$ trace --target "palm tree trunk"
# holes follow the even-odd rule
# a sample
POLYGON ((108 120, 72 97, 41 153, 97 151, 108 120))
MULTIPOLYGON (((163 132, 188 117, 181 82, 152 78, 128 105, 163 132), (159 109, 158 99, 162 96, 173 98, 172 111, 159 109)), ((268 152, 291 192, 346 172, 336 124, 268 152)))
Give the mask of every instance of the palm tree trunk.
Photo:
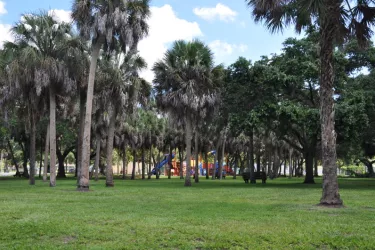
POLYGON ((106 179, 106 187, 112 187, 114 186, 113 175, 112 161, 113 155, 113 145, 114 141, 115 125, 117 113, 117 110, 114 108, 111 113, 110 121, 108 129, 107 150, 107 156, 106 179))
POLYGON ((56 185, 56 97, 55 90, 53 86, 50 86, 49 92, 50 104, 50 187, 55 187, 56 185))
POLYGON ((144 146, 143 144, 141 151, 142 168, 141 172, 142 174, 142 178, 144 181, 145 177, 145 153, 144 146))
POLYGON ((178 149, 179 153, 180 169, 179 168, 180 179, 184 179, 183 174, 183 151, 182 146, 179 146, 178 149))
POLYGON ((47 182, 47 178, 48 162, 49 154, 50 132, 50 127, 48 124, 47 129, 47 131, 45 145, 45 153, 44 160, 43 177, 43 182, 47 182))
POLYGON ((30 136, 30 167, 29 184, 31 185, 35 185, 35 168, 36 148, 36 121, 35 114, 32 112, 30 112, 31 127, 30 136))
POLYGON ((135 175, 136 161, 136 151, 137 150, 133 149, 133 162, 132 173, 131 180, 135 180, 135 175))
POLYGON ((82 152, 83 136, 85 124, 84 122, 85 118, 85 107, 86 95, 80 87, 80 92, 79 109, 80 107, 79 122, 78 138, 77 157, 76 171, 77 179, 77 184, 79 184, 79 182, 81 174, 82 156, 82 152))
POLYGON ((151 179, 152 163, 152 151, 153 147, 152 143, 151 132, 150 134, 150 144, 151 142, 150 150, 149 155, 150 153, 149 157, 149 161, 148 174, 148 179, 151 179))
POLYGON ((325 0, 324 3, 326 7, 326 14, 321 18, 320 43, 321 74, 320 85, 320 99, 321 109, 320 113, 322 141, 322 154, 323 176, 323 185, 322 196, 320 202, 321 205, 332 206, 339 206, 343 205, 343 201, 340 198, 337 176, 336 155, 336 143, 334 103, 333 97, 334 69, 333 65, 334 61, 333 56, 333 44, 335 35, 337 31, 337 24, 341 21, 336 17, 340 15, 340 1, 325 0))
POLYGON ((249 153, 249 157, 250 171, 250 183, 252 184, 256 184, 256 182, 254 170, 254 136, 253 129, 252 127, 249 135, 250 137, 249 153))
POLYGON ((126 144, 124 141, 123 148, 123 153, 122 158, 123 156, 122 160, 123 164, 123 170, 122 168, 123 174, 122 179, 124 179, 125 181, 126 177, 126 171, 127 161, 126 148, 126 144))
POLYGON ((206 169, 206 179, 209 179, 209 174, 208 161, 208 157, 207 150, 204 155, 205 159, 206 169))
POLYGON ((86 105, 85 120, 83 137, 82 148, 82 153, 81 172, 79 178, 79 182, 76 190, 83 191, 89 191, 89 176, 90 154, 90 145, 91 125, 92 107, 94 87, 94 83, 96 70, 97 62, 102 44, 102 39, 98 37, 98 41, 93 46, 93 50, 91 56, 89 77, 88 84, 86 105))
POLYGON ((195 183, 199 183, 199 152, 198 148, 199 146, 198 136, 199 136, 198 132, 198 128, 196 128, 195 135, 195 147, 194 145, 195 151, 195 183))
POLYGON ((191 150, 192 132, 192 123, 191 118, 189 112, 186 117, 186 133, 185 137, 186 141, 185 140, 186 146, 186 169, 185 182, 184 186, 191 186, 191 150))
POLYGON ((101 148, 101 136, 99 132, 97 130, 96 132, 96 151, 94 167, 95 171, 95 181, 98 181, 99 173, 100 156, 101 148))

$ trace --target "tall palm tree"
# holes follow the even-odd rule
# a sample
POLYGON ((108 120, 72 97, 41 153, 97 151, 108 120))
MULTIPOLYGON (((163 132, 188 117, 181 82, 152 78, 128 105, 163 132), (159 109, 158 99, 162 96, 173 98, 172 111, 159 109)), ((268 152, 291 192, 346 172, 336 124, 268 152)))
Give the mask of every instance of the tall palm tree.
POLYGON ((264 21, 267 27, 272 31, 282 30, 286 26, 293 24, 298 32, 311 25, 318 25, 320 30, 320 61, 321 59, 320 92, 322 141, 323 183, 323 190, 320 204, 330 206, 340 206, 343 204, 339 194, 337 178, 336 153, 336 135, 334 125, 334 108, 333 91, 334 75, 333 58, 334 42, 339 43, 352 36, 356 38, 363 45, 367 44, 371 37, 372 33, 371 27, 375 22, 374 1, 368 0, 324 0, 320 1, 308 0, 296 0, 292 1, 276 0, 246 0, 247 5, 252 8, 252 13, 256 21, 264 21))
POLYGON ((58 59, 61 52, 66 50, 66 46, 65 42, 72 37, 71 28, 69 24, 56 22, 53 17, 43 12, 42 13, 30 15, 25 15, 23 19, 12 28, 12 32, 15 38, 15 44, 24 45, 28 45, 30 49, 28 53, 29 59, 33 58, 34 67, 32 73, 36 86, 36 91, 40 93, 43 89, 48 88, 49 94, 50 124, 50 186, 53 187, 56 185, 56 100, 56 93, 59 91, 72 91, 74 88, 74 82, 70 77, 67 69, 63 61, 58 59))
POLYGON ((84 133, 83 133, 81 174, 78 186, 78 190, 87 191, 89 188, 89 175, 90 151, 91 118, 95 76, 97 63, 100 51, 103 46, 107 50, 113 50, 116 39, 120 42, 122 50, 125 51, 129 48, 135 51, 137 42, 145 36, 148 32, 148 26, 145 20, 150 16, 149 4, 149 0, 130 0, 126 1, 110 0, 74 0, 72 10, 72 16, 76 23, 81 35, 87 39, 92 41, 92 49, 88 82, 85 121, 84 133))
POLYGON ((193 126, 196 115, 202 107, 214 105, 216 87, 212 77, 213 65, 213 56, 211 51, 205 44, 197 40, 190 42, 176 41, 171 49, 166 52, 163 60, 156 63, 153 68, 155 75, 154 83, 157 94, 157 100, 160 107, 172 116, 184 117, 186 134, 185 133, 186 145, 186 171, 185 186, 191 186, 190 172, 191 170, 190 162, 191 156, 191 145, 193 126))

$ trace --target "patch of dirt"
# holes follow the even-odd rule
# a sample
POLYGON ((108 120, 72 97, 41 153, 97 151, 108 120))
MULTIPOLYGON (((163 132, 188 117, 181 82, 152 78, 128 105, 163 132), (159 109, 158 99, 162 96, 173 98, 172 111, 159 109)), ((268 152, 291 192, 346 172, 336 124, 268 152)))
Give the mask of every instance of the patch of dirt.
POLYGON ((74 236, 65 236, 63 239, 63 243, 66 244, 70 243, 71 242, 76 240, 77 238, 74 236))

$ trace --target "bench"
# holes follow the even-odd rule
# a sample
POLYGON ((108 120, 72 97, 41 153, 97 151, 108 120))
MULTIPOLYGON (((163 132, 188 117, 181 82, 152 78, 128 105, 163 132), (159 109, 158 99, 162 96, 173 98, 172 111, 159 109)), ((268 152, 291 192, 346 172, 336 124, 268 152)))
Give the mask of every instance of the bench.
MULTIPOLYGON (((263 184, 265 184, 267 179, 267 176, 265 172, 254 172, 255 179, 261 179, 263 184)), ((242 173, 242 176, 245 182, 245 183, 249 183, 250 177, 250 172, 246 172, 242 173)))

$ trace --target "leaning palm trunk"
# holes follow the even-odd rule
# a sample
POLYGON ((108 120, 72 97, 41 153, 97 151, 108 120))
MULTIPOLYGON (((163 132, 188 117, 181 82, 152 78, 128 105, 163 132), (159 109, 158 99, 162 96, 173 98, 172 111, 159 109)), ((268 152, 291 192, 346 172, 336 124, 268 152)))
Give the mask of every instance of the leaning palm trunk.
POLYGON ((49 91, 50 105, 50 187, 55 187, 56 185, 56 96, 55 91, 53 86, 51 86, 49 91))
POLYGON ((114 186, 113 175, 112 163, 113 153, 113 146, 115 129, 115 125, 117 113, 116 109, 114 109, 111 113, 110 121, 108 129, 107 149, 107 158, 106 177, 106 186, 108 187, 112 187, 114 186))
MULTIPOLYGON (((77 180, 77 184, 79 184, 79 182, 81 174, 82 156, 82 151, 83 137, 85 122, 84 124, 85 116, 85 101, 86 99, 84 94, 80 92, 79 108, 80 106, 79 123, 78 139, 77 156, 77 164, 76 168, 77 180)), ((83 91, 81 90, 80 90, 81 92, 83 91)))
POLYGON ((185 140, 186 146, 186 169, 185 182, 184 186, 191 186, 191 149, 192 131, 192 123, 191 118, 189 114, 187 114, 186 119, 186 138, 185 136, 186 142, 185 140))
POLYGON ((50 138, 50 127, 48 124, 47 129, 47 131, 45 145, 45 153, 44 160, 43 177, 43 182, 47 182, 47 174, 49 154, 50 146, 49 148, 50 138))
POLYGON ((35 185, 35 170, 36 142, 36 120, 35 115, 32 111, 30 114, 31 125, 30 142, 30 167, 29 184, 31 185, 35 185))
POLYGON ((82 155, 81 170, 77 190, 82 191, 89 191, 89 176, 90 154, 90 144, 91 124, 92 106, 93 98, 94 84, 97 62, 101 46, 102 45, 101 38, 98 38, 99 42, 98 40, 95 45, 94 43, 90 64, 90 68, 88 84, 86 105, 85 120, 83 137, 82 148, 82 155))
POLYGON ((199 183, 199 162, 198 164, 199 158, 199 153, 198 146, 199 148, 198 137, 198 128, 196 128, 195 135, 195 147, 194 145, 195 151, 195 183, 199 183))
POLYGON ((94 166, 95 172, 95 181, 98 181, 99 173, 100 156, 101 146, 101 136, 99 132, 96 132, 96 153, 94 166))
POLYGON ((322 197, 319 204, 323 205, 336 206, 336 205, 341 206, 343 203, 340 198, 337 178, 336 155, 336 136, 334 124, 334 114, 333 85, 334 81, 333 54, 333 48, 334 36, 337 31, 337 24, 340 21, 336 19, 340 12, 340 2, 337 1, 325 0, 326 12, 321 21, 320 44, 321 71, 320 90, 321 111, 320 113, 322 137, 322 154, 323 176, 323 186, 322 197))

